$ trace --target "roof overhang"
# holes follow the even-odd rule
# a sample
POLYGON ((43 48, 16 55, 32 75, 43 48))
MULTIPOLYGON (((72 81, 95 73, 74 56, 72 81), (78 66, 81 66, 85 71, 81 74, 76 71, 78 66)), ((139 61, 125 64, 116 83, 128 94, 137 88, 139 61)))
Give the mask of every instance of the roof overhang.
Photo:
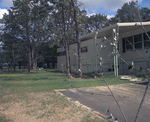
MULTIPOLYGON (((97 32, 98 32, 97 38, 110 37, 112 37, 113 30, 115 27, 115 29, 119 27, 119 34, 120 34, 130 31, 142 28, 141 23, 139 22, 131 22, 129 23, 117 23, 113 25, 109 26, 95 32, 90 33, 84 36, 81 36, 80 39, 82 41, 90 39, 93 39, 97 32)), ((148 22, 142 22, 142 24, 144 27, 149 26, 150 26, 150 21, 148 22)))

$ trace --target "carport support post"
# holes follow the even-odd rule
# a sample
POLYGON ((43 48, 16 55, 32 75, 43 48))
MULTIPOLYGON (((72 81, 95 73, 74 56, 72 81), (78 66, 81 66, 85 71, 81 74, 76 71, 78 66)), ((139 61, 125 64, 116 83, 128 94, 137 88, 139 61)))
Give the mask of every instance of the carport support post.
POLYGON ((95 62, 95 72, 97 75, 97 51, 96 47, 97 43, 97 38, 98 32, 96 31, 94 39, 94 50, 95 62))
POLYGON ((116 51, 115 47, 113 47, 114 59, 114 74, 116 77, 116 58, 115 51, 116 53, 115 49, 116 51))
POLYGON ((118 76, 118 62, 117 49, 118 47, 116 45, 116 56, 115 54, 116 58, 116 76, 118 76))
POLYGON ((113 35, 114 45, 113 49, 114 57, 114 75, 117 76, 118 76, 118 58, 117 54, 118 50, 117 52, 118 48, 119 34, 119 27, 115 28, 117 29, 113 29, 113 35))
POLYGON ((119 50, 118 52, 119 39, 119 26, 117 26, 116 31, 116 76, 118 76, 118 67, 119 69, 118 61, 118 57, 119 53, 118 55, 119 50))

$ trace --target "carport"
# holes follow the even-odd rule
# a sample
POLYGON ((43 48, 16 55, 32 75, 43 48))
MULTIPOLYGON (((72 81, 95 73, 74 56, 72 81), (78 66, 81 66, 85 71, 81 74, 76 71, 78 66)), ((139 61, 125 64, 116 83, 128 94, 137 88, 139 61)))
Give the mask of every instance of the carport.
MULTIPOLYGON (((81 41, 89 39, 93 39, 93 38, 96 34, 98 31, 97 38, 109 37, 108 38, 113 36, 113 29, 118 29, 119 36, 120 35, 121 35, 125 33, 129 33, 128 32, 133 30, 142 29, 141 23, 139 22, 130 22, 126 23, 117 23, 113 25, 109 26, 95 32, 93 32, 84 36, 81 36, 80 39, 81 41)), ((148 22, 142 22, 142 25, 146 28, 150 26, 150 21, 148 22)))

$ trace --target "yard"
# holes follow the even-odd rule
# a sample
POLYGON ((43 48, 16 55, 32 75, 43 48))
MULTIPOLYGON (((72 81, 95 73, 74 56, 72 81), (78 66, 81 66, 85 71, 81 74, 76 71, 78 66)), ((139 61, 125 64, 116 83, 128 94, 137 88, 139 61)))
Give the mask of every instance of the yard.
MULTIPOLYGON (((2 72, 0 75, 0 122, 51 122, 49 121, 56 122, 60 121, 63 122, 85 122, 92 121, 99 122, 103 122, 107 121, 103 119, 91 111, 81 106, 77 106, 74 102, 70 101, 65 97, 60 95, 56 92, 53 90, 64 89, 68 89, 72 88, 71 86, 75 87, 76 88, 87 87, 104 86, 105 84, 102 79, 103 78, 99 77, 96 79, 90 77, 84 79, 72 78, 69 83, 69 81, 65 78, 65 75, 59 72, 46 70, 48 71, 40 71, 32 73, 22 72, 19 71, 14 73, 15 72, 2 72)), ((119 77, 111 76, 106 76, 106 81, 107 81, 109 85, 120 84, 125 83, 129 83, 129 81, 125 81, 121 80, 120 79, 119 77)), ((88 77, 91 74, 87 74, 88 77)))

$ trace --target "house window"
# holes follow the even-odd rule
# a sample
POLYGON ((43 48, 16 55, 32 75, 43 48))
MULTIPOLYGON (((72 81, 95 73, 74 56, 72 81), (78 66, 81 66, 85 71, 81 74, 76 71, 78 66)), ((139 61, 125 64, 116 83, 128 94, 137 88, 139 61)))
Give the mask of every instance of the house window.
POLYGON ((135 49, 142 49, 142 34, 139 34, 134 36, 134 41, 135 49))
POLYGON ((88 51, 88 49, 86 45, 85 47, 81 47, 81 53, 89 52, 88 51))
MULTIPOLYGON (((149 49, 150 47, 150 41, 147 35, 146 34, 146 33, 143 34, 144 42, 144 47, 145 49, 149 49)), ((149 36, 150 36, 150 32, 147 32, 149 36)))
POLYGON ((126 40, 126 51, 133 51, 133 46, 132 48, 133 42, 133 36, 129 36, 131 37, 127 37, 126 40), (132 44, 132 45, 131 46, 131 44, 132 44))
POLYGON ((66 55, 66 52, 64 51, 60 52, 59 53, 58 51, 57 56, 62 56, 66 55))
MULTIPOLYGON (((139 34, 125 38, 123 38, 123 52, 128 51, 133 51, 133 47, 134 45, 135 49, 138 49, 136 50, 141 49, 149 49, 150 47, 150 41, 147 36, 146 33, 141 33, 143 34, 139 34)), ((148 35, 150 35, 150 32, 148 32, 148 35)))

